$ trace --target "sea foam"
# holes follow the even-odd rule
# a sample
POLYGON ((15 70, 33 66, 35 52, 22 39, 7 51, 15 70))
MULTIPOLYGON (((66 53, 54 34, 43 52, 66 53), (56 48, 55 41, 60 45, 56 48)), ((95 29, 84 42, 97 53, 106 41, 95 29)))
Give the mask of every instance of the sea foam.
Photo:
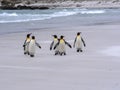
POLYGON ((18 16, 18 14, 16 13, 9 13, 5 12, 0 14, 1 17, 4 17, 9 16, 7 17, 14 16, 18 16))
POLYGON ((81 14, 100 14, 105 13, 105 10, 84 10, 86 11, 81 11, 81 14))
POLYGON ((49 9, 51 10, 47 10, 43 12, 44 11, 38 10, 32 10, 28 12, 28 10, 21 11, 19 10, 15 12, 16 11, 5 11, 7 10, 0 12, 0 23, 4 23, 19 22, 23 22, 37 20, 42 20, 49 19, 57 17, 61 17, 73 15, 80 14, 100 14, 105 13, 105 10, 96 10, 82 9, 63 9, 53 10, 49 9), (49 12, 51 13, 48 13, 49 12))

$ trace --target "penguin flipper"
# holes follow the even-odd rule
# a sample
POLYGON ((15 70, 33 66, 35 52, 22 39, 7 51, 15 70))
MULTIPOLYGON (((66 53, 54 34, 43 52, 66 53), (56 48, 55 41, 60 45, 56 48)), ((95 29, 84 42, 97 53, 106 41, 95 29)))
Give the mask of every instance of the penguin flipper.
POLYGON ((24 42, 24 46, 25 44, 27 40, 25 40, 24 42))
POLYGON ((72 47, 69 43, 65 41, 65 45, 66 43, 71 49, 72 47))
POLYGON ((25 45, 22 46, 25 47, 25 45))
POLYGON ((77 36, 74 41, 74 43, 73 47, 75 47, 75 42, 76 44, 77 36))
POLYGON ((71 45, 67 45, 71 48, 73 47, 71 45))
POLYGON ((40 46, 39 43, 36 42, 35 44, 40 48, 42 47, 40 46))
POLYGON ((59 41, 54 47, 54 51, 56 48, 59 44, 59 41))
POLYGON ((52 50, 52 49, 54 42, 55 41, 53 41, 50 46, 50 50, 52 50))
POLYGON ((24 51, 25 49, 25 45, 23 45, 24 51))
POLYGON ((83 43, 84 47, 86 47, 85 41, 84 41, 82 37, 81 38, 81 39, 83 43))
POLYGON ((28 45, 30 42, 28 42, 24 44, 24 46, 28 45))
POLYGON ((23 45, 24 51, 25 49, 25 45, 27 40, 25 40, 23 45))
POLYGON ((41 46, 38 47, 41 48, 41 46))
POLYGON ((71 45, 67 45, 71 48, 73 47, 71 45))

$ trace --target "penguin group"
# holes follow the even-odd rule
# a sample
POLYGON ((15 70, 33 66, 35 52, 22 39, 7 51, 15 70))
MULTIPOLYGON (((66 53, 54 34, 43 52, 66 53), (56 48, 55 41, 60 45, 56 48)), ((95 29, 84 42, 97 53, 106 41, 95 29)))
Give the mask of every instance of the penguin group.
POLYGON ((72 47, 66 40, 65 42, 64 36, 60 36, 59 42, 55 45, 54 50, 57 46, 59 49, 59 53, 62 57, 62 55, 66 55, 66 52, 65 45, 68 45, 71 49, 72 47))
POLYGON ((23 47, 24 47, 24 54, 26 55, 27 54, 27 55, 30 55, 30 57, 34 57, 35 56, 35 52, 36 50, 35 50, 35 46, 38 46, 40 48, 42 47, 39 45, 39 43, 36 42, 36 40, 35 40, 35 36, 31 36, 32 33, 29 34, 27 34, 25 42, 24 42, 23 47), (31 36, 31 37, 30 36, 31 36))
MULTIPOLYGON (((65 40, 63 35, 61 35, 59 39, 57 36, 58 35, 51 35, 53 36, 53 40, 50 45, 50 50, 54 50, 54 54, 55 53, 54 55, 61 55, 59 56, 66 55, 66 45, 70 48, 72 48, 72 46, 65 40)), ((42 47, 39 45, 40 44, 36 42, 35 37, 36 36, 32 36, 31 38, 31 35, 32 33, 28 34, 27 33, 26 39, 23 45, 24 49, 24 54, 30 55, 30 57, 34 57, 35 55, 35 46, 38 46, 40 48, 42 47)), ((85 41, 83 39, 81 35, 81 32, 78 32, 75 38, 74 42, 73 47, 76 48, 76 52, 83 52, 83 46, 82 48, 83 44, 85 48, 86 46, 85 41)))

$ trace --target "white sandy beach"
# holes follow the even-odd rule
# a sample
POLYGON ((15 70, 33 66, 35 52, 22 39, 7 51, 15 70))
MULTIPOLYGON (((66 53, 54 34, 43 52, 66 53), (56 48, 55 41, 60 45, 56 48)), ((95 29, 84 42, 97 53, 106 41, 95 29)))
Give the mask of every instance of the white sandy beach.
POLYGON ((70 24, 62 24, 64 21, 64 17, 62 20, 61 18, 57 20, 52 20, 56 22, 54 22, 50 21, 41 23, 40 21, 36 22, 22 23, 1 24, 1 29, 5 29, 4 30, 8 29, 12 30, 13 29, 20 29, 31 30, 31 31, 12 33, 0 35, 0 86, 0 90, 119 90, 120 88, 120 32, 120 23, 104 24, 99 25, 83 26, 79 26, 79 21, 75 26, 71 24, 75 23, 75 21, 70 23, 71 22, 66 22, 70 24), (83 53, 77 53, 75 48, 71 49, 67 47, 67 55, 65 56, 54 56, 54 51, 50 51, 49 48, 53 38, 52 37, 51 35, 56 34, 59 36, 64 34, 66 41, 67 41, 72 45, 77 32, 82 32, 82 36, 86 43, 86 47, 84 48, 83 49, 83 53), (41 45, 42 49, 40 49, 36 47, 36 53, 34 58, 32 58, 26 55, 24 55, 22 46, 24 42, 27 33, 29 33, 32 32, 36 37, 37 42, 41 45))

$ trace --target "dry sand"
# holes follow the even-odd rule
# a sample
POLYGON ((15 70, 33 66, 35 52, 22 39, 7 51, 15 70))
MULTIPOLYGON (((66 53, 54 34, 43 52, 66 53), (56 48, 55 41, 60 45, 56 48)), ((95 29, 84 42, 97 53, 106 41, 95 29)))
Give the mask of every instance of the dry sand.
POLYGON ((10 24, 6 26, 2 25, 2 29, 11 29, 9 30, 16 29, 25 29, 26 31, 26 32, 11 33, 9 34, 0 35, 0 89, 3 90, 119 90, 120 88, 120 33, 120 25, 119 23, 115 24, 109 24, 85 26, 79 26, 79 22, 76 26, 72 25, 73 21, 72 23, 71 21, 71 25, 63 24, 58 24, 63 22, 55 21, 57 22, 47 22, 42 23, 36 22, 24 23, 10 24), (86 48, 83 48, 83 53, 77 53, 75 48, 69 49, 71 48, 67 48, 67 55, 65 56, 54 56, 54 51, 49 51, 50 44, 52 40, 52 36, 50 35, 57 34, 58 36, 63 35, 64 35, 66 40, 72 45, 76 34, 78 31, 82 32, 82 36, 84 39, 86 43, 86 48), (40 49, 36 47, 36 53, 34 58, 32 58, 28 56, 23 54, 23 48, 22 46, 24 42, 27 33, 29 33, 32 32, 36 37, 37 42, 39 42, 42 48, 43 49, 40 49), (46 25, 46 28, 41 26, 42 24, 46 25), (28 30, 32 30, 31 31, 27 31, 28 30))

